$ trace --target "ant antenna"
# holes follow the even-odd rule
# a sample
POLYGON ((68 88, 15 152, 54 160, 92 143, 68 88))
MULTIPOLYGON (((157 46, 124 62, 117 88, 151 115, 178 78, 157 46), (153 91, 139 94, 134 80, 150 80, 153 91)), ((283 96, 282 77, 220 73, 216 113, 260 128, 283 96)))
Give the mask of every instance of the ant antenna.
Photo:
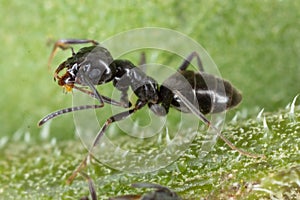
POLYGON ((48 121, 54 118, 64 114, 77 111, 90 109, 94 109, 103 107, 103 105, 81 105, 83 106, 78 106, 66 108, 59 110, 53 112, 47 115, 38 122, 38 126, 42 126, 44 124, 48 121))
POLYGON ((56 53, 58 48, 63 49, 61 50, 71 49, 73 56, 75 53, 73 47, 70 46, 70 44, 79 44, 92 43, 94 45, 98 45, 99 43, 97 41, 93 40, 88 40, 82 39, 84 40, 72 39, 62 39, 55 42, 55 43, 52 51, 48 60, 48 68, 50 71, 50 64, 52 61, 52 60, 56 53))

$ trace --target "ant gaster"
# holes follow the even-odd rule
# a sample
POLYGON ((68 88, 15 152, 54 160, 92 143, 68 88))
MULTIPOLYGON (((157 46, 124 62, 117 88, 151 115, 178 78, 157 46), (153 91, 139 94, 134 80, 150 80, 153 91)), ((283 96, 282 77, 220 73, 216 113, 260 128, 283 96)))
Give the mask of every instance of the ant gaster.
POLYGON ((125 119, 140 109, 147 105, 156 115, 163 116, 168 115, 170 106, 182 112, 193 113, 207 125, 216 131, 219 137, 233 149, 244 155, 252 157, 265 157, 262 155, 258 155, 249 153, 237 148, 221 134, 221 132, 214 126, 210 122, 204 115, 210 113, 218 113, 234 107, 240 103, 242 97, 238 90, 234 88, 230 82, 204 72, 200 57, 197 52, 192 52, 183 62, 178 69, 177 73, 172 75, 160 86, 156 80, 146 75, 141 69, 137 67, 130 61, 118 59, 114 60, 109 52, 106 48, 100 46, 97 41, 91 40, 65 39, 57 41, 54 46, 52 53, 49 59, 49 64, 58 48, 72 50, 72 56, 58 66, 54 74, 54 79, 57 80, 59 85, 70 91, 74 88, 86 93, 100 101, 100 105, 90 105, 73 107, 57 111, 48 115, 41 120, 38 125, 40 126, 49 120, 62 114, 74 111, 102 107, 104 102, 119 106, 128 107, 128 110, 114 115, 107 119, 95 138, 88 155, 69 179, 70 183, 86 164, 87 159, 91 156, 92 149, 96 146, 99 140, 111 123, 125 119), (100 95, 95 87, 111 81, 116 88, 121 92, 121 97, 120 102, 116 101, 104 96, 100 95), (128 98, 127 92, 130 86, 138 99, 132 108, 128 98), (199 72, 192 71, 187 69, 191 61, 196 57, 199 70, 199 72), (81 48, 76 54, 70 45, 75 44, 84 44, 91 43, 94 45, 81 48), (91 92, 78 86, 89 86, 91 92), (66 73, 59 77, 60 72, 66 68, 66 73), (189 83, 188 87, 186 83, 189 83))

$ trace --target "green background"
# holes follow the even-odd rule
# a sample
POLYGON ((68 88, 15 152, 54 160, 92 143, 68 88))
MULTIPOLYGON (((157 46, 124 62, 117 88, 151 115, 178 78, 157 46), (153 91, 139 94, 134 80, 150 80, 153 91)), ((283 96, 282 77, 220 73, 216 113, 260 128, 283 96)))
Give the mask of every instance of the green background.
MULTIPOLYGON (((0 56, 0 62, 1 72, 0 85, 1 96, 0 101, 1 111, 0 122, 1 150, 4 155, 1 169, 7 169, 5 162, 11 155, 9 149, 23 149, 16 151, 28 156, 38 157, 47 152, 44 148, 48 141, 41 141, 39 134, 40 130, 36 124, 41 117, 54 110, 72 105, 72 94, 65 95, 53 80, 52 74, 53 66, 50 73, 47 69, 47 59, 53 47, 47 45, 48 39, 73 38, 88 38, 101 41, 118 33, 135 28, 148 27, 162 27, 176 30, 192 38, 204 47, 216 63, 223 78, 230 80, 243 94, 243 103, 233 113, 238 111, 241 115, 248 118, 255 117, 260 109, 264 108, 265 112, 277 112, 291 102, 299 92, 300 18, 300 1, 147 1, 30 1, 2 0, 0 10, 1 21, 0 34, 1 41, 0 56), (30 154, 30 147, 35 148, 30 154), (27 147, 24 141, 30 142, 27 147)), ((54 121, 51 125, 51 139, 56 138, 58 148, 78 139, 74 139, 74 127, 71 115, 54 121)), ((15 180, 2 175, 6 182, 18 182, 23 176, 14 176, 15 180)), ((57 64, 67 56, 69 52, 60 54, 53 63, 57 64)), ((27 159, 17 157, 16 167, 27 159)), ((0 194, 5 191, 7 187, 0 186, 0 194)), ((45 174, 41 173, 38 177, 42 179, 45 174)), ((64 157, 73 152, 66 151, 64 157)), ((66 187, 61 179, 61 187, 66 187)), ((29 171, 34 169, 27 167, 29 171)), ((69 170, 73 169, 71 165, 69 170)))

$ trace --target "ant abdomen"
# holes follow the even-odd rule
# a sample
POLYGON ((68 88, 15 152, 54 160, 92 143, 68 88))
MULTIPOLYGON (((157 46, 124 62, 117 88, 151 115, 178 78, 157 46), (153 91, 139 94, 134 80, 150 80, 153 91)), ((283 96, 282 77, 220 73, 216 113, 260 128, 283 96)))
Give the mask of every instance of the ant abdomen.
MULTIPOLYGON (((242 99, 242 96, 238 90, 232 86, 232 84, 226 80, 220 78, 213 75, 202 72, 201 73, 187 70, 176 73, 168 78, 163 84, 164 88, 160 88, 163 90, 167 90, 166 88, 172 91, 178 91, 190 100, 194 105, 197 108, 204 114, 213 113, 218 113, 234 107, 240 103, 242 99)), ((171 105, 178 110, 182 112, 190 112, 190 109, 180 102, 182 101, 174 94, 171 105)))

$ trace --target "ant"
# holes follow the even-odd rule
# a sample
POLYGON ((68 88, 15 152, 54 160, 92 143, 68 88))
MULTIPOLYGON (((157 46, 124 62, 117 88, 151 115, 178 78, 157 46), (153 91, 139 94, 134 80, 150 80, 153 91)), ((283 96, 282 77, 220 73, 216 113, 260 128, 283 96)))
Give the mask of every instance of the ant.
POLYGON ((41 126, 49 120, 66 113, 80 110, 100 108, 106 103, 127 108, 127 111, 121 112, 108 118, 95 138, 88 154, 68 180, 70 184, 80 171, 86 166, 88 158, 92 157, 92 150, 96 146, 110 124, 125 119, 147 105, 152 112, 159 116, 164 116, 168 114, 170 106, 181 112, 194 114, 208 126, 215 130, 220 138, 231 148, 244 155, 256 158, 265 156, 249 153, 236 147, 203 115, 211 113, 219 113, 237 106, 242 101, 242 96, 238 90, 228 81, 210 74, 205 73, 199 54, 197 52, 193 52, 185 59, 176 72, 168 78, 160 85, 151 77, 146 75, 143 71, 128 60, 117 59, 113 59, 109 51, 94 40, 63 39, 56 42, 48 62, 49 65, 53 57, 58 48, 63 49, 71 49, 73 55, 58 66, 54 74, 54 80, 67 91, 72 91, 72 89, 76 89, 89 95, 98 100, 101 105, 89 105, 79 106, 63 109, 49 114, 39 121, 38 125, 41 126), (120 102, 111 99, 99 94, 95 86, 104 84, 108 82, 113 82, 114 87, 118 89, 121 93, 120 102), (130 87, 137 97, 137 100, 134 105, 129 101, 127 92, 130 87), (197 63, 199 71, 192 71, 187 69, 193 59, 197 59, 197 63), (78 44, 84 44, 89 43, 93 45, 81 48, 76 54, 71 45, 78 44), (90 90, 84 89, 78 86, 88 86, 90 90), (62 76, 58 75, 65 69, 67 70, 62 76))

